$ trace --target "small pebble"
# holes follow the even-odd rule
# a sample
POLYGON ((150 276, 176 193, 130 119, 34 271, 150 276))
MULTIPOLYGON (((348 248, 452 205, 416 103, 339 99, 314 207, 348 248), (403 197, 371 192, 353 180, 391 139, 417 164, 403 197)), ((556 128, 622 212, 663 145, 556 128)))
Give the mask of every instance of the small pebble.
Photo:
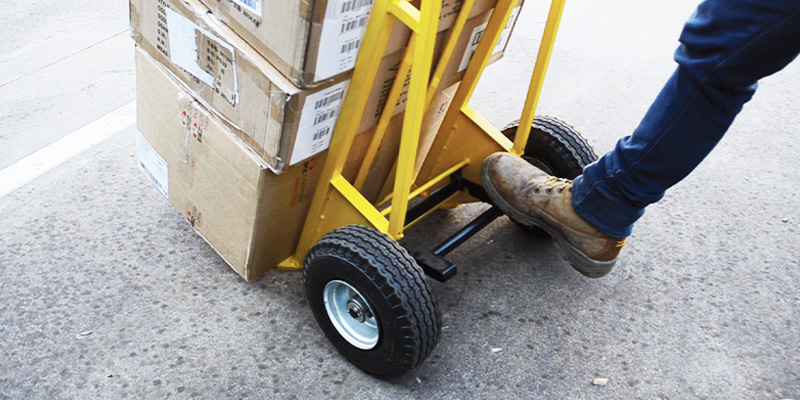
POLYGON ((609 379, 607 378, 595 378, 592 383, 593 385, 598 386, 606 386, 608 383, 609 379))
POLYGON ((789 218, 782 218, 781 221, 785 223, 789 221, 789 218))
POLYGON ((502 348, 492 348, 491 351, 493 353, 497 353, 503 351, 502 348))
POLYGON ((81 332, 78 334, 76 336, 77 339, 81 339, 90 335, 94 332, 90 330, 86 330, 86 331, 81 332))

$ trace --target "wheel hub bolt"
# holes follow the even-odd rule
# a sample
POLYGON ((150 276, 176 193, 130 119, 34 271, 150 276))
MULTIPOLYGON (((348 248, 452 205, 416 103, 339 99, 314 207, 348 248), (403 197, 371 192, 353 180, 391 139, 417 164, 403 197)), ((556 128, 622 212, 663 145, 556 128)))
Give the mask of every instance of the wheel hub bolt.
POLYGON ((347 309, 350 316, 354 319, 360 323, 364 323, 368 318, 367 314, 364 310, 363 306, 357 299, 353 298, 347 302, 347 309))

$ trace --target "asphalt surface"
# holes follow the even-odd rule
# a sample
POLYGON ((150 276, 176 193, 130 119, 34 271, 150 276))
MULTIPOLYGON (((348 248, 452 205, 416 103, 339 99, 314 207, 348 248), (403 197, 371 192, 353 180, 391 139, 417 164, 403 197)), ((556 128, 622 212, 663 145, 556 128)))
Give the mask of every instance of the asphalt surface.
MULTIPOLYGON (((443 337, 429 360, 406 377, 390 382, 376 380, 347 363, 324 338, 307 306, 300 273, 273 271, 254 283, 245 283, 200 239, 135 166, 135 126, 130 127, 0 199, 0 399, 183 398, 299 398, 428 399, 538 398, 601 399, 800 399, 800 275, 798 146, 800 62, 766 80, 720 145, 702 165, 642 217, 611 275, 598 280, 587 279, 567 267, 550 241, 532 237, 502 217, 450 256, 462 269, 448 284, 429 282, 443 314, 443 337), (594 378, 608 378, 607 386, 591 385, 594 378)), ((134 99, 133 41, 127 36, 127 4, 87 0, 26 2, 11 0, 0 2, 0 170, 134 99)), ((671 59, 680 29, 698 1, 569 1, 538 112, 557 116, 578 127, 600 154, 633 129, 675 66, 671 59)), ((531 4, 525 8, 505 59, 489 69, 472 105, 498 127, 519 116, 544 17, 542 5, 531 4)), ((486 207, 475 205, 438 213, 408 234, 411 242, 440 241, 486 207)))

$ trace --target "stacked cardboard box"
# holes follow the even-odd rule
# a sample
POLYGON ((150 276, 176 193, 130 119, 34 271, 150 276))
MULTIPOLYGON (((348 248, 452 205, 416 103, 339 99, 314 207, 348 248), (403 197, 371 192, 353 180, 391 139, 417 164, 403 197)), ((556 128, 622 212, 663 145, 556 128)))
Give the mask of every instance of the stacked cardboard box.
MULTIPOLYGON (((273 171, 280 173, 288 166, 297 164, 326 149, 352 73, 346 73, 308 89, 300 89, 248 43, 197 0, 130 0, 133 35, 140 47, 175 74, 200 101, 236 128, 242 139, 260 155, 273 171)), ((385 55, 381 63, 377 84, 373 87, 359 132, 363 132, 376 125, 388 90, 395 78, 403 54, 402 49, 385 55)), ((480 28, 490 16, 490 9, 470 20, 452 62, 446 72, 441 87, 445 88, 459 81, 474 48, 472 38, 480 36, 480 28)), ((405 102, 401 98, 401 103, 395 113, 403 112, 405 102)), ((438 42, 443 43, 446 36, 443 31, 438 42)), ((498 45, 498 58, 504 48, 498 45)))
MULTIPOLYGON (((279 70, 299 87, 312 87, 351 70, 354 65, 374 0, 200 0, 246 40, 261 54, 272 62, 279 70)), ((453 25, 461 7, 462 0, 443 0, 442 11, 440 16, 439 31, 445 31, 453 25)), ((395 25, 386 54, 390 54, 404 49, 411 31, 398 21, 395 25)), ((484 14, 495 6, 496 0, 477 0, 470 12, 471 19, 484 14)))
MULTIPOLYGON (((337 60, 324 54, 334 39, 342 55, 359 46, 361 37, 352 42, 351 32, 362 31, 373 0, 149 0, 130 0, 132 33, 137 43, 137 75, 140 166, 194 227, 245 279, 254 279, 290 255, 294 250, 335 123, 349 84, 354 57, 337 60)), ((398 24, 381 62, 377 81, 369 95, 368 104, 344 173, 351 178, 359 166, 396 75, 409 33, 398 24)), ((441 90, 424 121, 423 144, 435 133, 487 20, 496 0, 478 0, 442 81, 441 90)), ((363 190, 368 199, 376 200, 395 161, 406 96, 402 96, 375 165, 363 190)), ((437 43, 440 51, 460 6, 460 0, 445 0, 437 43)), ((500 40, 494 60, 501 56, 506 40, 500 40)))
MULTIPOLYGON (((256 278, 292 254, 296 246, 325 156, 326 152, 287 169, 281 174, 274 174, 258 155, 237 136, 229 126, 184 89, 181 83, 170 71, 140 49, 136 53, 137 77, 138 160, 141 168, 154 184, 193 227, 222 257, 234 270, 248 280, 256 278)), ((369 175, 363 193, 370 198, 376 199, 393 165, 401 130, 400 116, 396 116, 386 135, 385 143, 369 175)), ((432 112, 427 114, 423 133, 427 136, 436 132, 456 86, 442 92, 434 99, 432 112)), ((370 130, 357 137, 344 171, 346 177, 353 180, 374 132, 370 130)))

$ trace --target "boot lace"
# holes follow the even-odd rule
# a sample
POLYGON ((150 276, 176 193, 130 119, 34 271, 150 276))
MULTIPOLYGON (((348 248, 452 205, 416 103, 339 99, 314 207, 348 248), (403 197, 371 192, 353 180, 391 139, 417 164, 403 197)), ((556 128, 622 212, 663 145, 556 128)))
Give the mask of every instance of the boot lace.
POLYGON ((537 193, 544 189, 548 193, 552 193, 553 190, 557 190, 560 194, 566 190, 571 192, 573 184, 572 180, 551 176, 546 179, 540 183, 534 186, 534 191, 537 193))

